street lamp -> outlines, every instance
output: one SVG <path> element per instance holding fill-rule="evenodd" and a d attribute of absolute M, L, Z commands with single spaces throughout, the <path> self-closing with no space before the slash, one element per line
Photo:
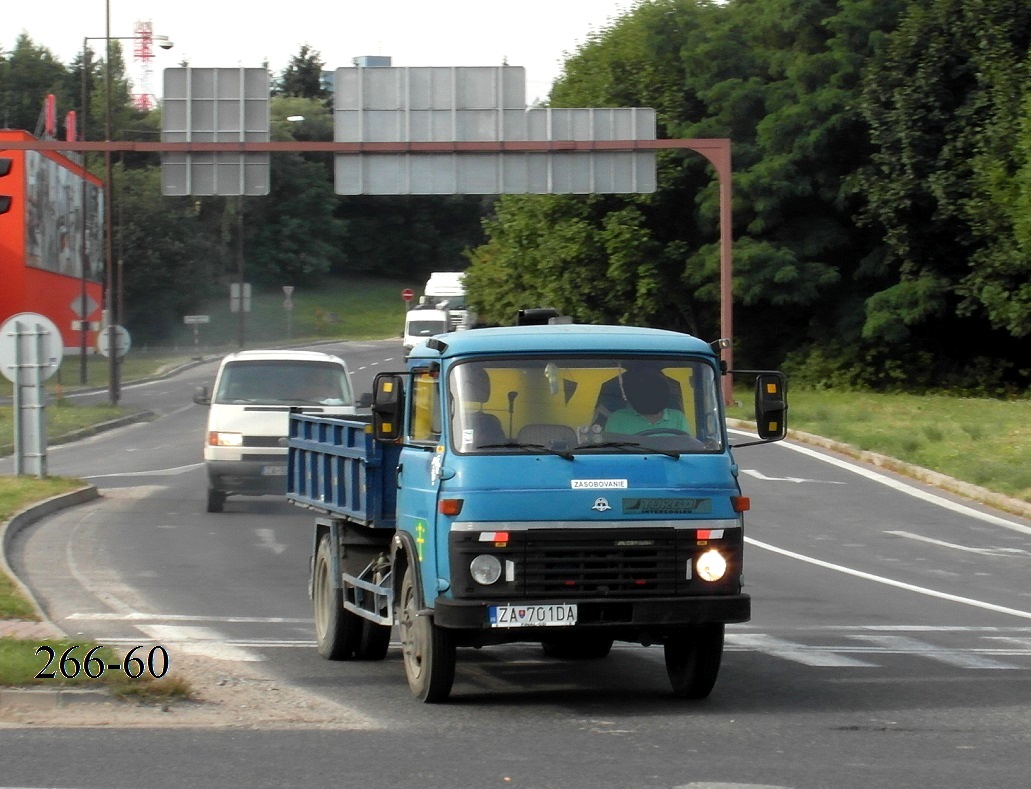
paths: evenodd
<path fill-rule="evenodd" d="M 114 275 L 112 237 L 112 194 L 111 184 L 113 176 L 111 152 L 106 149 L 104 153 L 105 175 L 103 186 L 104 200 L 104 221 L 105 299 L 107 315 L 109 370 L 109 394 L 112 405 L 117 405 L 119 397 L 118 370 L 118 358 L 116 340 L 117 315 L 114 294 Z M 86 123 L 88 115 L 87 73 L 89 69 L 88 40 L 104 40 L 106 57 L 104 69 L 105 85 L 105 111 L 104 134 L 105 142 L 111 142 L 112 110 L 111 40 L 139 40 L 149 38 L 166 51 L 175 45 L 166 35 L 114 37 L 110 36 L 110 0 L 106 1 L 106 34 L 102 37 L 83 37 L 82 92 L 83 120 L 81 124 L 82 140 L 86 140 Z M 84 177 L 82 186 L 83 206 L 83 232 L 81 256 L 82 273 L 81 282 L 81 308 L 85 319 L 87 299 L 87 275 L 86 210 L 87 184 Z M 86 322 L 80 324 L 81 347 L 80 370 L 81 383 L 86 384 Z M 83 170 L 86 171 L 86 152 L 83 156 Z"/>

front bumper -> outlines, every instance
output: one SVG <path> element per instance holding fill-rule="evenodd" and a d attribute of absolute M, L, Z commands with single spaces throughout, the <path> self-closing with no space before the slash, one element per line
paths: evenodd
<path fill-rule="evenodd" d="M 210 488 L 227 493 L 254 495 L 286 495 L 286 455 L 274 459 L 225 461 L 217 461 L 209 460 L 205 462 Z"/>
<path fill-rule="evenodd" d="M 750 596 L 746 594 L 622 599 L 533 600 L 534 605 L 574 603 L 579 607 L 576 629 L 609 630 L 623 640 L 638 640 L 641 636 L 707 623 L 738 623 L 750 620 Z M 518 601 L 504 600 L 450 600 L 438 598 L 435 604 L 434 623 L 448 629 L 487 631 L 506 640 L 536 640 L 533 636 L 543 631 L 554 634 L 567 628 L 491 628 L 488 609 L 495 605 L 506 605 Z"/>

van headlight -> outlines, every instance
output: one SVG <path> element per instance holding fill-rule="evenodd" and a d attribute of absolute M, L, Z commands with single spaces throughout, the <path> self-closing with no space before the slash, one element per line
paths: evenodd
<path fill-rule="evenodd" d="M 211 431 L 209 434 L 208 442 L 210 446 L 241 447 L 243 444 L 243 437 L 241 433 L 233 432 Z"/>
<path fill-rule="evenodd" d="M 714 582 L 723 578 L 727 569 L 727 561 L 716 549 L 711 549 L 700 555 L 696 562 L 696 566 L 698 577 L 709 582 Z"/>
<path fill-rule="evenodd" d="M 470 563 L 470 573 L 473 580 L 482 585 L 488 586 L 498 581 L 501 576 L 502 568 L 501 563 L 495 556 L 487 554 L 482 554 L 475 557 Z"/>

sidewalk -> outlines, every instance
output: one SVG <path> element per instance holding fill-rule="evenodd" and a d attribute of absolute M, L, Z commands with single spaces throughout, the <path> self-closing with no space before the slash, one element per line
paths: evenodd
<path fill-rule="evenodd" d="M 0 619 L 0 638 L 12 638 L 21 640 L 38 641 L 49 639 L 59 639 L 67 636 L 54 625 L 48 622 L 8 619 Z"/>

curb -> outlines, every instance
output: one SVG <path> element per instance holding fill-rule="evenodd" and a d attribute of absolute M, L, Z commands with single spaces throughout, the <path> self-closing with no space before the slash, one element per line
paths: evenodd
<path fill-rule="evenodd" d="M 57 445 L 77 441 L 103 432 L 139 422 L 150 421 L 156 417 L 155 413 L 149 410 L 145 410 L 126 415 L 118 418 L 86 427 L 48 439 L 48 444 Z"/>
<path fill-rule="evenodd" d="M 28 599 L 40 621 L 48 626 L 60 636 L 66 635 L 54 623 L 49 620 L 31 591 L 14 573 L 7 560 L 7 555 L 10 543 L 20 531 L 39 520 L 59 510 L 91 501 L 99 497 L 99 490 L 94 485 L 85 485 L 81 488 L 64 494 L 57 495 L 27 507 L 18 512 L 7 521 L 0 524 L 0 568 L 10 577 L 18 591 Z"/>
<path fill-rule="evenodd" d="M 107 690 L 86 688 L 50 689 L 0 687 L 0 708 L 17 707 L 37 709 L 53 709 L 85 703 L 102 703 L 111 702 L 113 697 Z"/>
<path fill-rule="evenodd" d="M 0 570 L 4 571 L 24 597 L 29 600 L 40 622 L 14 622 L 12 630 L 29 631 L 29 638 L 64 638 L 68 635 L 48 618 L 31 591 L 13 572 L 7 559 L 7 555 L 10 543 L 19 532 L 39 520 L 59 510 L 85 503 L 100 497 L 96 486 L 87 485 L 76 490 L 55 496 L 29 506 L 15 514 L 12 518 L 0 524 Z M 46 688 L 0 687 L 0 709 L 14 707 L 37 709 L 52 709 L 84 703 L 110 702 L 113 698 L 108 690 L 99 688 Z M 3 628 L 4 622 L 0 620 L 0 637 L 4 636 Z"/>
<path fill-rule="evenodd" d="M 1031 503 L 995 492 L 885 455 L 859 449 L 851 445 L 820 436 L 788 428 L 787 438 L 800 443 L 836 452 L 886 470 L 906 476 L 940 489 L 1011 514 L 1031 519 Z M 754 422 L 737 419 L 727 419 L 728 426 L 755 430 Z"/>
<path fill-rule="evenodd" d="M 1031 519 L 1031 503 L 952 478 L 940 473 L 906 463 L 891 457 L 864 450 L 815 435 L 789 429 L 788 437 L 802 443 L 834 451 L 884 469 L 907 476 L 943 490 L 1011 514 Z"/>

